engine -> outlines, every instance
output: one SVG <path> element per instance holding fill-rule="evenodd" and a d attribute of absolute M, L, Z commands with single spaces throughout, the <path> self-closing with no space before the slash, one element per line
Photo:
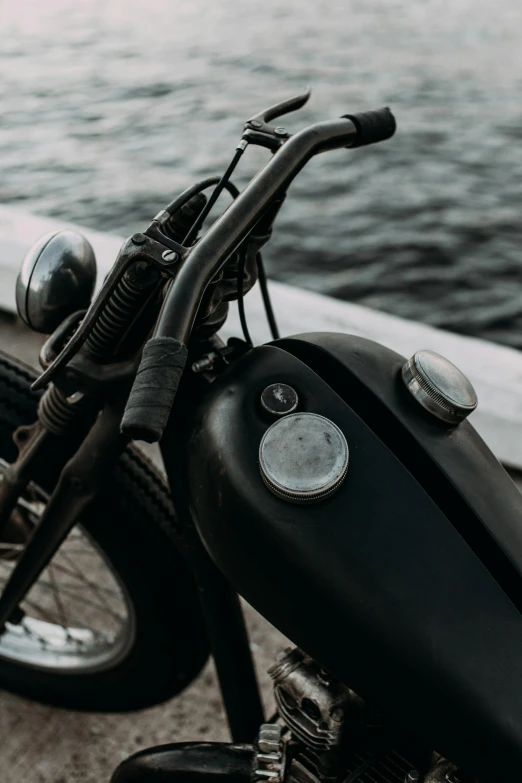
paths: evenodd
<path fill-rule="evenodd" d="M 269 671 L 273 680 L 278 716 L 277 723 L 262 725 L 257 742 L 253 768 L 253 781 L 277 783 L 357 783 L 473 783 L 472 779 L 461 774 L 456 765 L 428 749 L 424 749 L 410 737 L 400 734 L 382 714 L 369 708 L 361 698 L 297 648 L 288 648 Z"/>

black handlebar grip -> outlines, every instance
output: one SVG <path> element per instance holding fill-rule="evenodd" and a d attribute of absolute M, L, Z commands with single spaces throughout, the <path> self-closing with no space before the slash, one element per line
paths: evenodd
<path fill-rule="evenodd" d="M 170 337 L 153 337 L 145 344 L 140 364 L 125 410 L 121 425 L 121 433 L 135 440 L 142 440 L 150 443 L 159 442 L 166 426 L 175 397 L 187 360 L 187 349 L 184 343 Z"/>
<path fill-rule="evenodd" d="M 352 121 L 356 127 L 357 133 L 355 140 L 349 147 L 358 147 L 372 144 L 389 139 L 393 136 L 396 130 L 396 121 L 394 116 L 388 106 L 377 110 L 350 115 L 343 115 Z"/>

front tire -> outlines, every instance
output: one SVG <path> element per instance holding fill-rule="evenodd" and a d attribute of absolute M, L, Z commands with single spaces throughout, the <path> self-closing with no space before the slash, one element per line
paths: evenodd
<path fill-rule="evenodd" d="M 0 638 L 0 687 L 49 704 L 76 709 L 99 711 L 133 710 L 154 705 L 177 694 L 194 679 L 208 658 L 208 645 L 194 580 L 176 547 L 173 533 L 174 513 L 168 490 L 161 476 L 140 451 L 131 445 L 118 461 L 96 504 L 73 530 L 22 606 L 26 616 L 16 625 L 8 625 Z M 12 462 L 18 456 L 12 440 L 12 432 L 22 424 L 30 424 L 35 420 L 38 397 L 29 390 L 34 377 L 33 371 L 8 356 L 0 355 L 0 465 Z M 78 562 L 80 540 L 83 556 L 90 545 L 100 561 L 107 569 L 116 586 L 101 588 L 103 604 L 96 602 L 98 614 L 107 606 L 107 624 L 119 589 L 126 614 L 124 634 L 108 633 L 77 628 L 78 623 L 61 620 L 67 616 L 66 607 L 56 588 L 58 574 L 67 579 L 62 591 L 68 600 L 94 604 L 88 591 L 99 589 L 100 576 L 89 578 L 89 561 Z M 20 512 L 28 509 L 33 516 L 53 489 L 58 477 L 50 454 L 28 489 L 32 496 L 21 500 Z M 44 617 L 37 616 L 33 594 L 37 589 L 51 594 L 55 601 L 49 609 L 51 598 L 46 599 Z M 8 575 L 14 554 L 0 541 L 0 574 Z M 54 632 L 48 620 L 52 607 L 60 615 Z M 42 637 L 40 653 L 35 640 Z M 114 635 L 114 648 L 111 655 L 110 641 Z"/>

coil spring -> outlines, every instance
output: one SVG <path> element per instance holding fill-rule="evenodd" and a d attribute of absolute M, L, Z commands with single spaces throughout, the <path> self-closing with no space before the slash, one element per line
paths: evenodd
<path fill-rule="evenodd" d="M 69 435 L 77 423 L 85 421 L 85 413 L 89 403 L 87 399 L 83 397 L 74 403 L 68 402 L 56 386 L 50 385 L 40 400 L 38 410 L 39 419 L 45 428 L 50 432 L 58 436 Z"/>
<path fill-rule="evenodd" d="M 119 282 L 106 306 L 100 315 L 87 341 L 87 345 L 90 352 L 97 359 L 106 359 L 114 349 L 128 327 L 132 317 L 136 312 L 136 307 L 143 297 L 144 293 L 143 287 L 140 286 L 126 273 Z"/>
<path fill-rule="evenodd" d="M 98 319 L 86 343 L 90 353 L 96 359 L 103 360 L 108 359 L 127 329 L 137 308 L 150 293 L 150 289 L 147 285 L 143 286 L 134 276 L 131 269 L 121 279 Z M 59 436 L 68 434 L 76 423 L 82 421 L 89 401 L 83 398 L 74 403 L 69 402 L 55 386 L 51 385 L 42 397 L 39 404 L 39 417 L 46 429 Z M 206 201 L 204 194 L 197 194 L 174 218 L 167 231 L 168 235 L 180 242 Z"/>

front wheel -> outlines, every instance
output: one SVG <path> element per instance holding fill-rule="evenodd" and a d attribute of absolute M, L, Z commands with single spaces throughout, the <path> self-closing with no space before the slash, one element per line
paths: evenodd
<path fill-rule="evenodd" d="M 119 460 L 96 505 L 76 525 L 22 603 L 20 616 L 0 634 L 0 687 L 57 706 L 98 711 L 130 710 L 150 706 L 174 696 L 194 679 L 208 657 L 208 646 L 194 581 L 175 546 L 172 531 L 174 513 L 168 490 L 161 476 L 137 449 L 130 445 Z M 0 355 L 0 472 L 17 457 L 11 434 L 19 425 L 32 423 L 36 418 L 37 397 L 29 391 L 35 373 L 6 355 Z M 0 592 L 32 530 L 36 526 L 58 477 L 50 454 L 18 501 L 0 547 Z"/>

